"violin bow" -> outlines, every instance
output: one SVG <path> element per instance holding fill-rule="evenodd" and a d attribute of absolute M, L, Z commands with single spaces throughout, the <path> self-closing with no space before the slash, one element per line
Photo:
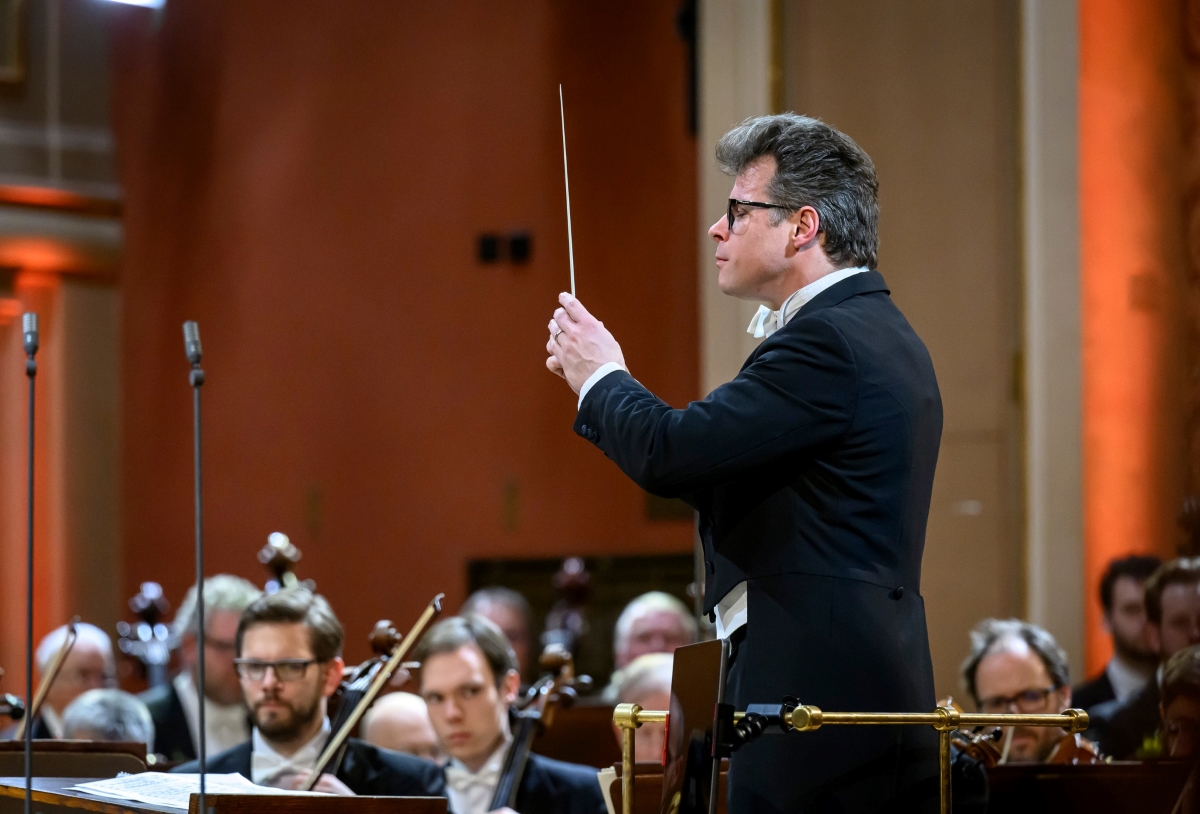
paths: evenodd
<path fill-rule="evenodd" d="M 26 725 L 38 715 L 47 693 L 61 670 L 66 658 L 73 646 L 77 638 L 76 624 L 80 621 L 78 615 L 68 622 L 66 636 L 62 645 L 52 661 L 46 673 L 41 679 L 33 700 L 12 738 L 16 740 L 23 739 Z"/>
<path fill-rule="evenodd" d="M 424 633 L 430 623 L 441 613 L 444 594 L 439 593 L 434 597 L 405 637 L 392 650 L 376 671 L 365 693 L 338 731 L 332 737 L 319 758 L 302 790 L 311 791 L 324 773 L 340 758 L 349 735 L 378 695 L 388 683 L 395 671 L 401 667 L 404 658 Z"/>

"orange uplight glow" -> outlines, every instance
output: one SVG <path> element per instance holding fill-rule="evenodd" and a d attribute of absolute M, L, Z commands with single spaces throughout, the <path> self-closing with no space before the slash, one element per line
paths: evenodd
<path fill-rule="evenodd" d="M 67 245 L 49 239 L 17 237 L 0 239 L 0 267 L 12 267 L 41 272 L 55 272 L 75 270 L 89 266 L 89 260 Z"/>
<path fill-rule="evenodd" d="M 1177 407 L 1184 400 L 1176 376 L 1174 324 L 1178 300 L 1173 274 L 1180 237 L 1170 232 L 1178 204 L 1176 149 L 1180 131 L 1177 90 L 1168 80 L 1172 55 L 1178 53 L 1177 3 L 1159 0 L 1133 4 L 1120 0 L 1092 0 L 1079 4 L 1080 46 L 1079 126 L 1082 276 L 1085 539 L 1086 664 L 1089 676 L 1101 670 L 1112 652 L 1097 596 L 1100 577 L 1111 559 L 1140 551 L 1170 555 L 1175 537 L 1174 518 L 1179 508 L 1182 439 Z"/>

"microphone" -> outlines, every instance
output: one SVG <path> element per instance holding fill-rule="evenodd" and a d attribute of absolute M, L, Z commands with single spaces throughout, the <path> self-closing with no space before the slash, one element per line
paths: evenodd
<path fill-rule="evenodd" d="M 27 312 L 22 315 L 22 325 L 24 348 L 26 355 L 32 358 L 37 353 L 39 346 L 38 314 L 34 312 Z"/>
<path fill-rule="evenodd" d="M 202 350 L 197 321 L 185 321 L 183 324 L 183 330 L 185 346 L 185 350 L 188 361 L 193 365 L 199 365 L 202 358 Z M 34 315 L 35 332 L 36 330 L 36 314 Z"/>

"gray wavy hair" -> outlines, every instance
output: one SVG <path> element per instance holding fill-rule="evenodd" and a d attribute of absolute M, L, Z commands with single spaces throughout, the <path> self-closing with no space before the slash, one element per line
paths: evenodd
<path fill-rule="evenodd" d="M 69 704 L 63 712 L 63 730 L 65 738 L 115 742 L 136 742 L 145 743 L 148 750 L 153 750 L 155 731 L 151 716 L 145 704 L 129 693 L 116 689 L 93 689 L 82 694 Z"/>
<path fill-rule="evenodd" d="M 221 574 L 204 579 L 204 598 L 206 623 L 214 611 L 228 611 L 240 614 L 263 594 L 262 590 L 247 580 L 233 575 Z M 196 591 L 194 584 L 189 589 L 174 618 L 171 631 L 177 636 L 198 634 Z"/>
<path fill-rule="evenodd" d="M 979 664 L 986 655 L 999 649 L 998 645 L 1009 639 L 1021 639 L 1043 662 L 1056 690 L 1070 685 L 1070 679 L 1067 655 L 1049 632 L 1038 626 L 1018 619 L 1001 620 L 989 618 L 980 622 L 970 634 L 972 646 L 970 653 L 961 666 L 962 679 L 965 687 L 977 705 L 980 701 L 977 693 L 976 674 Z"/>
<path fill-rule="evenodd" d="M 716 147 L 716 158 L 724 173 L 736 176 L 754 161 L 765 156 L 774 157 L 777 171 L 766 187 L 772 201 L 787 208 L 770 210 L 770 224 L 777 225 L 790 214 L 805 206 L 812 206 L 819 215 L 819 229 L 825 235 L 824 252 L 837 267 L 864 266 L 873 270 L 877 263 L 878 239 L 878 184 L 873 163 L 867 153 L 850 137 L 819 120 L 789 112 L 780 114 L 748 118 L 721 138 Z"/>

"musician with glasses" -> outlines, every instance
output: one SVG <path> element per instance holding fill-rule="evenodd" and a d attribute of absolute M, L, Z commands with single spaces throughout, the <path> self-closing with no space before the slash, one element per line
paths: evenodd
<path fill-rule="evenodd" d="M 289 789 L 303 787 L 332 733 L 326 704 L 341 682 L 344 668 L 342 657 L 343 629 L 325 599 L 304 588 L 291 588 L 260 597 L 242 613 L 236 636 L 237 657 L 234 662 L 254 728 L 248 741 L 208 758 L 207 771 L 215 773 L 240 773 L 257 784 Z M 446 796 L 441 769 L 430 761 L 376 747 L 354 738 L 347 740 L 345 754 L 335 773 L 323 774 L 313 790 L 342 795 Z M 192 761 L 173 770 L 186 773 L 199 772 L 198 762 Z"/>
<path fill-rule="evenodd" d="M 984 619 L 971 633 L 972 650 L 961 667 L 963 683 L 980 712 L 991 713 L 1057 714 L 1071 707 L 1071 692 L 1067 657 L 1052 635 L 1038 626 L 1019 620 Z M 1062 739 L 1063 731 L 1050 727 L 1018 727 L 1004 729 L 1001 747 L 1010 763 L 1041 763 L 1049 760 Z"/>

